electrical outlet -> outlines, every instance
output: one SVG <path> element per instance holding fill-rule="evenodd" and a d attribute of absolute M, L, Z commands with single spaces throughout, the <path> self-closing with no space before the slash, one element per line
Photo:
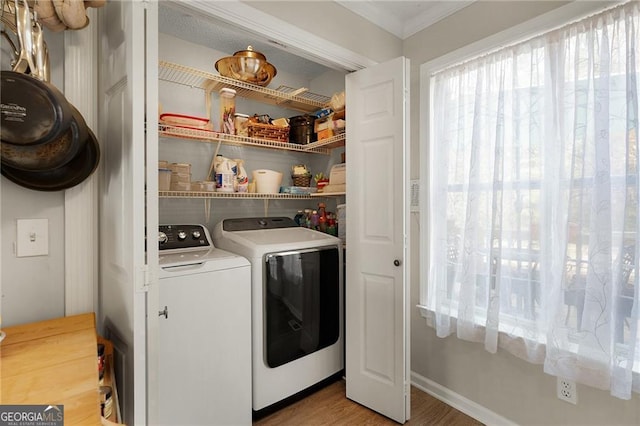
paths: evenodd
<path fill-rule="evenodd" d="M 577 404 L 577 390 L 575 382 L 570 380 L 558 377 L 557 380 L 557 397 L 560 399 L 573 404 Z"/>

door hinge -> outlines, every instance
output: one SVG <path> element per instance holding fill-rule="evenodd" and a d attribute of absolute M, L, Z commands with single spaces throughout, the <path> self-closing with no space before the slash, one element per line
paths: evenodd
<path fill-rule="evenodd" d="M 138 267 L 138 276 L 136 280 L 136 291 L 141 292 L 147 292 L 149 288 L 150 284 L 150 277 L 149 268 L 146 264 Z"/>

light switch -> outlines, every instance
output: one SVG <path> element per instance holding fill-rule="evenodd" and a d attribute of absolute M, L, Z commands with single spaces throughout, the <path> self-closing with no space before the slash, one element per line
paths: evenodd
<path fill-rule="evenodd" d="M 16 257 L 22 257 L 37 256 L 48 255 L 48 219 L 17 219 Z"/>

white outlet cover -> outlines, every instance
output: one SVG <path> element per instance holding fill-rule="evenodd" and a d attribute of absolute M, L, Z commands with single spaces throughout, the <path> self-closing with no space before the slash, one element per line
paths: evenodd
<path fill-rule="evenodd" d="M 17 225 L 16 248 L 16 257 L 22 257 L 39 256 L 48 255 L 49 242 L 48 241 L 48 219 L 17 219 Z"/>
<path fill-rule="evenodd" d="M 577 390 L 576 383 L 570 380 L 558 377 L 557 380 L 557 397 L 562 400 L 573 404 L 577 404 Z"/>

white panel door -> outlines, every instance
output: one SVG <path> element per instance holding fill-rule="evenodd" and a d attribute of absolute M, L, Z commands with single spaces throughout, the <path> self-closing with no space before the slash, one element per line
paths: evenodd
<path fill-rule="evenodd" d="M 157 4 L 153 2 L 129 1 L 113 1 L 99 9 L 98 20 L 99 32 L 99 136 L 102 143 L 100 206 L 100 280 L 99 328 L 114 342 L 117 386 L 123 409 L 122 413 L 125 423 L 138 425 L 147 424 L 147 302 L 147 290 L 157 277 L 157 129 L 151 128 L 145 131 L 146 104 L 152 111 L 152 117 L 157 116 L 157 45 Z M 157 315 L 150 315 L 150 320 L 157 320 Z M 146 59 L 153 66 L 145 67 Z"/>
<path fill-rule="evenodd" d="M 403 424 L 409 417 L 409 322 L 407 305 L 409 301 L 407 241 L 408 212 L 407 191 L 408 180 L 407 154 L 409 60 L 405 58 L 398 58 L 391 61 L 358 71 L 346 76 L 346 94 L 349 123 L 347 130 L 346 158 L 348 162 L 347 183 L 347 259 L 345 287 L 346 291 L 346 387 L 347 397 Z"/>

